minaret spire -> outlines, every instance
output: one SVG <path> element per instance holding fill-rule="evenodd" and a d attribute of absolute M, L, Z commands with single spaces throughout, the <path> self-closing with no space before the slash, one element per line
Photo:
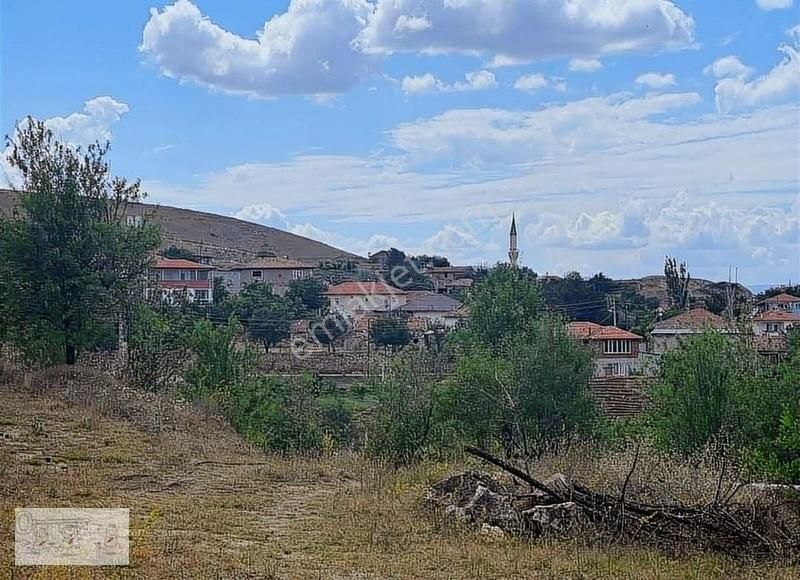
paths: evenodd
<path fill-rule="evenodd" d="M 517 246 L 517 235 L 515 218 L 515 214 L 512 212 L 512 220 L 510 229 L 509 240 L 509 249 L 508 254 L 510 266 L 516 268 L 517 266 L 519 252 Z"/>

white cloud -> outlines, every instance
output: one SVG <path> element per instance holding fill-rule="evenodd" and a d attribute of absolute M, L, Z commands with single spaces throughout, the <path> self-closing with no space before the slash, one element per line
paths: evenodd
<path fill-rule="evenodd" d="M 743 64 L 736 56 L 730 55 L 718 59 L 708 66 L 704 68 L 704 73 L 712 75 L 716 78 L 741 77 L 748 77 L 753 71 L 753 69 Z"/>
<path fill-rule="evenodd" d="M 257 97 L 268 97 L 285 94 L 318 94 L 337 93 L 349 89 L 368 74 L 371 66 L 370 59 L 355 45 L 354 40 L 363 28 L 371 8 L 365 0 L 291 0 L 286 11 L 269 19 L 253 39 L 240 36 L 222 28 L 203 15 L 190 0 L 178 0 L 162 10 L 152 9 L 149 20 L 144 28 L 140 50 L 154 62 L 165 76 L 191 81 L 226 92 Z M 406 21 L 407 26 L 419 26 L 418 21 Z"/>
<path fill-rule="evenodd" d="M 566 83 L 563 79 L 555 77 L 546 77 L 538 72 L 533 74 L 523 75 L 516 80 L 513 88 L 528 92 L 534 92 L 544 88 L 549 87 L 561 92 L 566 91 L 567 87 Z"/>
<path fill-rule="evenodd" d="M 401 15 L 397 20 L 395 26 L 395 32 L 402 34 L 408 32 L 418 32 L 429 29 L 432 26 L 429 20 L 424 16 L 411 16 Z"/>
<path fill-rule="evenodd" d="M 537 2 L 518 0 L 499 2 L 487 0 L 379 0 L 360 39 L 365 49 L 372 52 L 389 53 L 394 51 L 480 53 L 522 59 L 536 59 L 562 56 L 575 57 L 605 53 L 687 46 L 693 40 L 694 20 L 668 0 L 641 0 L 623 3 L 576 2 L 565 0 L 544 0 Z M 399 20 L 419 14 L 422 9 L 430 26 L 411 34 L 397 30 Z"/>
<path fill-rule="evenodd" d="M 784 54 L 783 60 L 767 73 L 759 78 L 750 81 L 744 76 L 720 79 L 715 86 L 715 98 L 718 111 L 726 113 L 736 110 L 751 108 L 784 100 L 797 100 L 798 91 L 800 91 L 800 54 L 796 48 L 786 45 L 781 45 L 777 49 Z"/>
<path fill-rule="evenodd" d="M 402 79 L 401 86 L 401 90 L 407 94 L 418 94 L 436 91 L 441 84 L 439 80 L 431 73 L 427 73 L 417 76 L 407 76 Z"/>
<path fill-rule="evenodd" d="M 674 74 L 664 74 L 653 72 L 649 72 L 638 76 L 635 80 L 636 84 L 644 85 L 656 89 L 662 89 L 676 84 Z"/>
<path fill-rule="evenodd" d="M 586 59 L 574 58 L 569 61 L 569 70 L 575 72 L 594 72 L 603 68 L 602 62 L 596 58 Z"/>
<path fill-rule="evenodd" d="M 665 125 L 648 121 L 651 116 L 698 103 L 701 98 L 695 93 L 651 95 L 635 98 L 625 94 L 591 98 L 548 107 L 534 112 L 521 112 L 498 109 L 454 109 L 429 119 L 400 124 L 389 133 L 395 144 L 415 158 L 430 160 L 434 158 L 456 161 L 460 160 L 464 164 L 521 163 L 585 153 L 600 148 L 613 148 L 630 143 L 658 141 L 665 130 Z"/>
<path fill-rule="evenodd" d="M 447 254 L 460 253 L 480 247 L 481 243 L 473 234 L 454 224 L 446 224 L 443 228 L 430 237 L 426 239 L 423 245 L 425 253 L 436 254 Z"/>
<path fill-rule="evenodd" d="M 387 249 L 391 247 L 401 247 L 402 245 L 398 239 L 394 237 L 382 234 L 375 234 L 364 240 L 359 240 L 351 238 L 335 232 L 325 231 L 314 225 L 309 223 L 295 225 L 291 228 L 291 232 L 295 234 L 322 242 L 327 244 L 362 256 L 366 256 L 377 251 Z"/>
<path fill-rule="evenodd" d="M 234 213 L 234 217 L 240 219 L 259 223 L 283 229 L 286 229 L 289 225 L 286 215 L 278 208 L 269 203 L 260 203 L 243 207 Z"/>
<path fill-rule="evenodd" d="M 465 80 L 449 84 L 444 83 L 429 72 L 419 76 L 407 76 L 402 79 L 401 84 L 401 90 L 407 94 L 418 94 L 432 92 L 461 92 L 485 90 L 497 87 L 495 75 L 491 72 L 486 70 L 468 72 L 465 76 Z"/>
<path fill-rule="evenodd" d="M 793 4 L 793 0 L 756 0 L 757 5 L 760 9 L 769 11 L 770 10 L 783 9 L 790 8 Z"/>
<path fill-rule="evenodd" d="M 111 127 L 123 117 L 130 110 L 128 105 L 109 96 L 100 96 L 86 101 L 82 112 L 75 112 L 64 117 L 58 116 L 50 118 L 44 120 L 45 124 L 62 141 L 72 146 L 85 146 L 98 141 L 102 143 L 112 139 Z M 0 184 L 5 179 L 7 184 L 18 185 L 20 175 L 7 163 L 7 157 L 10 152 L 10 145 L 2 153 L 2 158 L 0 162 Z"/>

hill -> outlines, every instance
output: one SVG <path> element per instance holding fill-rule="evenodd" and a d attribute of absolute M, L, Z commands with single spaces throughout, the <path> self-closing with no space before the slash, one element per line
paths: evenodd
<path fill-rule="evenodd" d="M 664 275 L 651 275 L 637 278 L 618 280 L 619 284 L 633 287 L 646 298 L 657 298 L 661 307 L 667 307 L 669 303 L 666 279 Z M 689 284 L 689 292 L 693 300 L 701 301 L 715 293 L 724 292 L 728 282 L 717 282 L 692 277 Z M 741 284 L 736 284 L 740 300 L 748 300 L 752 298 L 753 294 L 749 289 Z"/>
<path fill-rule="evenodd" d="M 194 210 L 148 204 L 133 204 L 128 211 L 128 215 L 145 215 L 161 227 L 164 248 L 173 245 L 188 249 L 196 254 L 211 257 L 215 266 L 225 267 L 253 260 L 256 256 L 269 257 L 282 257 L 314 264 L 324 261 L 348 260 L 361 261 L 361 257 L 317 241 L 275 228 L 224 216 Z M 17 204 L 17 193 L 0 189 L 0 212 L 9 212 Z"/>

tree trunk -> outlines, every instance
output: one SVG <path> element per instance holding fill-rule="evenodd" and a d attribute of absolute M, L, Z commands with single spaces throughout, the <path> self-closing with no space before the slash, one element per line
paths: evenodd
<path fill-rule="evenodd" d="M 65 363 L 68 365 L 76 365 L 77 354 L 75 345 L 70 342 L 68 342 L 65 347 Z"/>

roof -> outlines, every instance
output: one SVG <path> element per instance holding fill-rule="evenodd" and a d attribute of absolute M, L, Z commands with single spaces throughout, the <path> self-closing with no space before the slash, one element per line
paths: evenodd
<path fill-rule="evenodd" d="M 390 286 L 382 282 L 347 282 L 332 286 L 327 289 L 325 294 L 330 296 L 367 295 L 405 295 L 404 291 Z"/>
<path fill-rule="evenodd" d="M 152 268 L 159 269 L 185 269 L 208 270 L 214 269 L 214 267 L 209 265 L 199 263 L 184 259 L 157 259 Z"/>
<path fill-rule="evenodd" d="M 790 312 L 783 310 L 769 310 L 756 314 L 753 318 L 754 321 L 776 322 L 800 322 L 800 314 Z"/>
<path fill-rule="evenodd" d="M 775 335 L 771 336 L 765 335 L 757 335 L 749 337 L 749 338 L 753 347 L 760 353 L 784 353 L 788 352 L 788 342 L 785 336 Z"/>
<path fill-rule="evenodd" d="M 725 319 L 718 315 L 714 314 L 703 308 L 695 308 L 667 319 L 657 322 L 652 329 L 656 331 L 685 330 L 687 329 L 699 331 L 710 328 L 725 328 L 727 325 Z"/>
<path fill-rule="evenodd" d="M 400 310 L 408 312 L 453 312 L 458 310 L 462 306 L 461 302 L 442 294 L 430 294 L 415 299 L 400 307 Z"/>
<path fill-rule="evenodd" d="M 794 296 L 784 292 L 774 296 L 767 298 L 758 304 L 783 304 L 796 302 L 800 302 L 800 297 Z"/>
<path fill-rule="evenodd" d="M 231 270 L 248 270 L 252 269 L 257 270 L 280 269 L 312 269 L 315 267 L 308 264 L 293 260 L 279 259 L 264 259 L 232 267 Z"/>
<path fill-rule="evenodd" d="M 640 341 L 644 338 L 638 335 L 614 326 L 605 326 L 590 322 L 572 322 L 567 325 L 568 333 L 574 337 L 585 340 L 633 340 Z"/>

